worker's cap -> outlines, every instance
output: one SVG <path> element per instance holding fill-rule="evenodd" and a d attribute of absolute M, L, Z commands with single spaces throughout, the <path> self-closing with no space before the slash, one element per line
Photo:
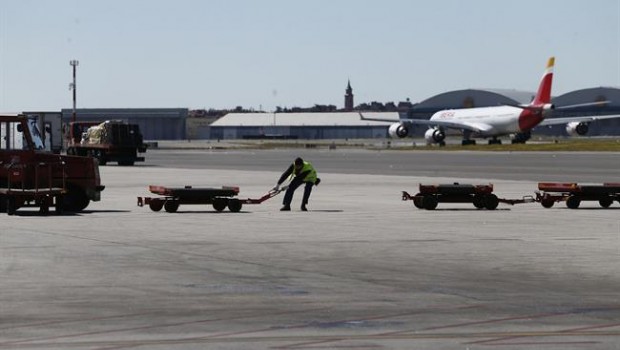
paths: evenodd
<path fill-rule="evenodd" d="M 303 159 L 299 157 L 297 159 L 296 157 L 294 164 L 299 167 L 299 166 L 303 166 Z"/>

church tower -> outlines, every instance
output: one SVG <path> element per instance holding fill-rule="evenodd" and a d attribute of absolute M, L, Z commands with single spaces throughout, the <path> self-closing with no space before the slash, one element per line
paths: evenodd
<path fill-rule="evenodd" d="M 347 111 L 352 111 L 354 107 L 354 96 L 353 94 L 351 85 L 349 79 L 348 83 L 348 87 L 347 85 L 344 103 L 344 109 Z"/>

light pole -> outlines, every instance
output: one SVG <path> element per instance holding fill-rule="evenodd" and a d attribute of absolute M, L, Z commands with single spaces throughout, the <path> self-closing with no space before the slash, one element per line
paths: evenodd
<path fill-rule="evenodd" d="M 73 81 L 70 85 L 70 89 L 74 90 L 73 91 L 73 105 L 72 118 L 72 122 L 76 122 L 76 68 L 79 64 L 79 60 L 72 60 L 71 59 L 70 64 L 73 68 Z"/>

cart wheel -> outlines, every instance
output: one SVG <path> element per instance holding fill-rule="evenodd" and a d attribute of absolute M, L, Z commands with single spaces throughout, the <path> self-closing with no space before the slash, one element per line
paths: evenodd
<path fill-rule="evenodd" d="M 485 206 L 484 198 L 482 195 L 478 194 L 477 194 L 473 196 L 472 202 L 474 206 L 478 209 L 483 209 Z"/>
<path fill-rule="evenodd" d="M 566 201 L 566 203 L 567 207 L 571 209 L 576 209 L 579 207 L 580 203 L 580 199 L 577 197 L 573 195 L 570 195 Z"/>
<path fill-rule="evenodd" d="M 428 210 L 433 210 L 437 207 L 438 203 L 438 200 L 436 196 L 432 195 L 427 195 L 423 197 L 422 202 L 424 208 Z"/>
<path fill-rule="evenodd" d="M 419 209 L 423 209 L 424 208 L 423 203 L 423 198 L 421 194 L 419 193 L 414 196 L 413 201 L 414 206 Z"/>
<path fill-rule="evenodd" d="M 225 198 L 214 198 L 213 201 L 212 205 L 215 210 L 219 212 L 223 211 L 226 207 L 228 204 L 228 200 Z"/>
<path fill-rule="evenodd" d="M 179 202 L 175 200 L 167 200 L 164 204 L 164 208 L 166 212 L 172 213 L 176 212 L 179 206 Z"/>
<path fill-rule="evenodd" d="M 149 208 L 153 211 L 157 212 L 161 210 L 162 209 L 164 205 L 164 201 L 157 199 L 151 199 L 151 201 L 149 203 Z"/>
<path fill-rule="evenodd" d="M 613 204 L 613 199 L 612 197 L 609 197 L 599 200 L 599 204 L 604 208 L 607 208 Z"/>
<path fill-rule="evenodd" d="M 541 201 L 541 205 L 545 208 L 549 208 L 553 207 L 555 201 L 552 199 L 547 198 L 543 198 Z"/>
<path fill-rule="evenodd" d="M 499 203 L 498 197 L 496 195 L 492 194 L 488 194 L 484 196 L 484 207 L 489 210 L 493 210 L 496 209 Z"/>
<path fill-rule="evenodd" d="M 228 207 L 231 212 L 238 212 L 240 211 L 242 207 L 242 202 L 237 199 L 232 199 L 228 201 Z"/>

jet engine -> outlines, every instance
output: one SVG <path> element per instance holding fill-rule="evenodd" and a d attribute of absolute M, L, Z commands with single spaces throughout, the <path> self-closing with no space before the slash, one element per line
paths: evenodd
<path fill-rule="evenodd" d="M 409 135 L 409 129 L 405 124 L 401 123 L 395 123 L 391 125 L 390 124 L 388 131 L 389 136 L 393 138 L 403 138 Z"/>
<path fill-rule="evenodd" d="M 577 135 L 581 136 L 586 135 L 589 129 L 588 123 L 582 122 L 571 122 L 566 125 L 566 130 L 569 135 L 573 136 Z"/>
<path fill-rule="evenodd" d="M 429 143 L 441 143 L 444 141 L 445 137 L 446 136 L 444 131 L 440 129 L 435 128 L 431 128 L 426 131 L 424 136 L 428 144 Z"/>

